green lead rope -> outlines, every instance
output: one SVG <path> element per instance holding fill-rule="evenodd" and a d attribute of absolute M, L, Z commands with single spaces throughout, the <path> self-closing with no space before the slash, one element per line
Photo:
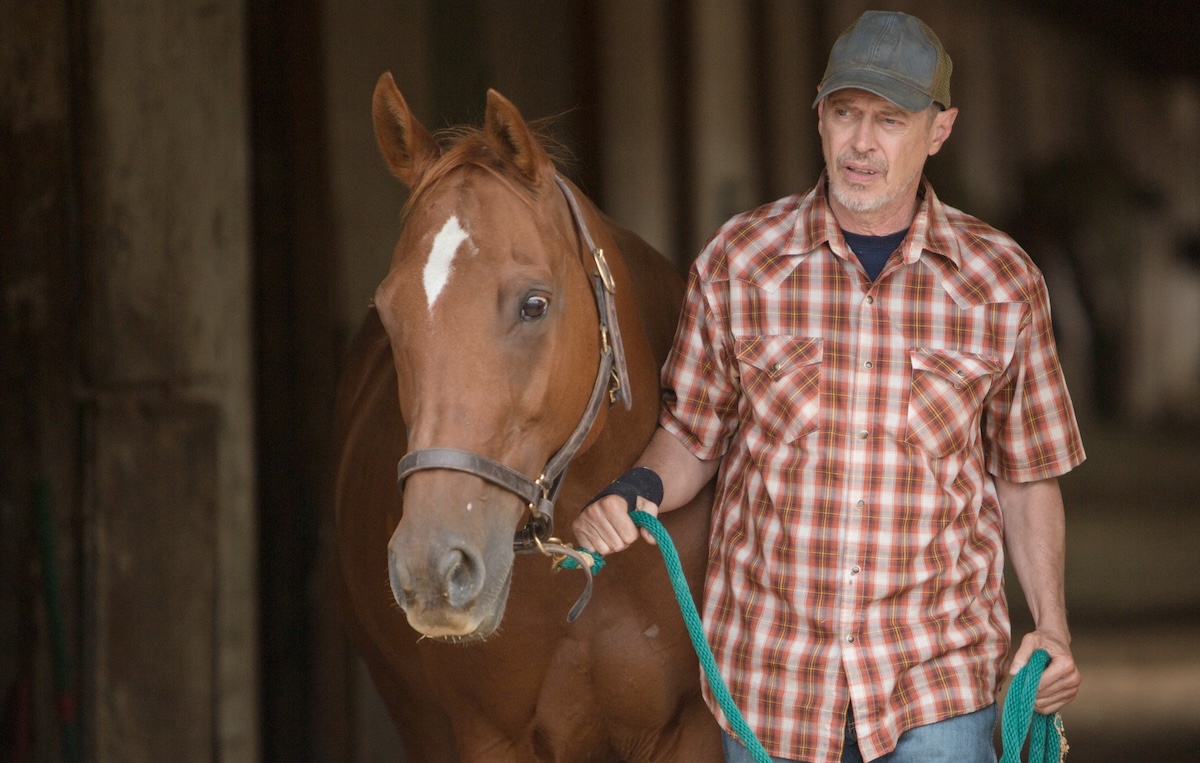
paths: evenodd
<path fill-rule="evenodd" d="M 736 735 L 746 746 L 757 763 L 771 763 L 771 759 L 742 715 L 721 676 L 713 655 L 704 635 L 701 620 L 689 590 L 680 559 L 672 541 L 665 528 L 657 518 L 643 511 L 635 510 L 629 514 L 635 524 L 651 533 L 656 541 L 661 552 L 692 643 L 713 693 Z"/>
<path fill-rule="evenodd" d="M 1034 712 L 1033 706 L 1041 676 L 1051 658 L 1045 650 L 1039 649 L 1034 652 L 1029 661 L 1012 680 L 1004 703 L 1001 733 L 1003 754 L 999 763 L 1021 763 L 1020 755 L 1027 735 L 1029 739 L 1028 763 L 1061 763 L 1068 750 L 1061 718 L 1057 713 L 1049 715 Z"/>
<path fill-rule="evenodd" d="M 715 659 L 703 633 L 701 619 L 697 611 L 676 549 L 666 529 L 657 518 L 643 511 L 635 510 L 629 513 L 635 525 L 648 531 L 654 538 L 663 557 L 689 636 L 712 691 L 736 735 L 748 749 L 756 763 L 772 763 L 771 759 L 744 718 L 734 701 L 717 667 Z M 597 572 L 603 567 L 604 561 L 599 555 L 587 550 L 581 550 L 593 559 L 592 572 Z M 559 566 L 568 569 L 576 568 L 577 564 L 572 558 L 561 560 Z"/>

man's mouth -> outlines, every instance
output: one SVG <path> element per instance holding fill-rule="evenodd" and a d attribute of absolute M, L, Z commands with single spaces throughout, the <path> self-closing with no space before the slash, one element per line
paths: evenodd
<path fill-rule="evenodd" d="M 854 165 L 843 165 L 843 169 L 846 175 L 851 178 L 857 178 L 870 179 L 881 173 L 876 168 Z"/>

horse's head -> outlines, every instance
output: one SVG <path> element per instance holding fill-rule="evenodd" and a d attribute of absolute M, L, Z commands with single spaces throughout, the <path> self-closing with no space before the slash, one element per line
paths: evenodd
<path fill-rule="evenodd" d="M 400 412 L 407 429 L 410 469 L 401 461 L 403 513 L 388 546 L 392 590 L 413 628 L 428 636 L 453 640 L 481 638 L 493 632 L 503 616 L 514 561 L 513 534 L 524 523 L 531 502 L 486 473 L 494 467 L 535 481 L 586 414 L 602 356 L 597 304 L 570 209 L 546 151 L 510 102 L 489 90 L 484 128 L 458 130 L 444 147 L 414 117 L 388 73 L 376 85 L 373 108 L 376 137 L 391 171 L 411 189 L 405 219 L 389 272 L 375 294 L 375 306 L 389 337 L 397 373 Z M 455 460 L 462 453 L 481 456 L 481 469 Z M 600 426 L 583 429 L 585 449 Z"/>

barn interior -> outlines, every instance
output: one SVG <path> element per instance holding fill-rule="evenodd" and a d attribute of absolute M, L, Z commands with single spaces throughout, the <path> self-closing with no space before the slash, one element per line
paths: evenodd
<path fill-rule="evenodd" d="M 371 93 L 380 72 L 391 71 L 414 112 L 431 128 L 481 120 L 486 88 L 495 87 L 572 151 L 566 172 L 612 217 L 642 235 L 684 271 L 709 234 L 731 214 L 812 186 L 822 167 L 811 98 L 833 39 L 867 7 L 914 12 L 936 29 L 955 62 L 953 94 L 960 113 L 952 140 L 927 168 L 940 197 L 1014 235 L 1044 271 L 1054 305 L 1055 331 L 1090 459 L 1062 480 L 1068 515 L 1067 592 L 1084 689 L 1063 714 L 1074 761 L 1189 760 L 1200 747 L 1200 422 L 1200 59 L 1194 52 L 1200 5 L 1152 0 L 1141 4 L 1079 0 L 434 0 L 142 0 L 124 3 L 0 0 L 0 581 L 0 760 L 366 761 L 402 759 L 394 729 L 339 624 L 331 566 L 332 402 L 342 354 L 392 256 L 405 190 L 386 172 L 371 131 Z M 1030 626 L 1013 585 L 1014 632 Z"/>

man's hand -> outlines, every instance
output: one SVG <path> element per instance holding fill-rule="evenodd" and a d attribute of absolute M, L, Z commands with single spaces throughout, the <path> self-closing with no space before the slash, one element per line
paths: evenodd
<path fill-rule="evenodd" d="M 613 553 L 622 550 L 636 540 L 638 531 L 628 514 L 634 510 L 649 506 L 651 515 L 657 516 L 659 507 L 664 498 L 664 484 L 659 474 L 647 466 L 639 465 L 627 471 L 598 493 L 573 524 L 577 542 L 601 554 Z M 653 543 L 648 533 L 642 535 Z"/>
<path fill-rule="evenodd" d="M 1011 664 L 1010 675 L 1014 675 L 1028 663 L 1033 653 L 1040 648 L 1048 653 L 1050 660 L 1040 679 L 1034 705 L 1035 712 L 1047 715 L 1056 712 L 1074 699 L 1078 693 L 1081 683 L 1081 675 L 1072 656 L 1067 639 L 1057 635 L 1041 631 L 1034 631 L 1024 636 Z"/>
<path fill-rule="evenodd" d="M 621 551 L 637 540 L 639 530 L 628 514 L 636 509 L 656 517 L 680 507 L 692 499 L 715 475 L 720 465 L 720 460 L 703 461 L 697 458 L 674 436 L 660 427 L 655 432 L 636 466 L 613 482 L 586 506 L 571 525 L 577 544 L 602 555 Z M 651 544 L 655 544 L 653 536 L 643 529 L 640 535 Z"/>
<path fill-rule="evenodd" d="M 630 518 L 627 500 L 620 495 L 606 495 L 586 507 L 571 525 L 577 543 L 584 548 L 604 555 L 621 551 L 637 540 L 639 529 Z M 654 516 L 658 516 L 658 507 L 644 498 L 637 497 L 637 509 Z M 641 535 L 650 544 L 656 543 L 648 531 L 642 530 Z"/>

